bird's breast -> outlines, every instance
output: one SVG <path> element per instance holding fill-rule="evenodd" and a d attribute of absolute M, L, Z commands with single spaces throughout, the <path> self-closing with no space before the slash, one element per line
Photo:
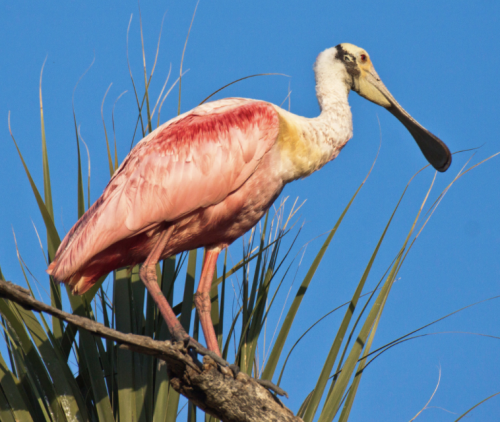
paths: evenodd
<path fill-rule="evenodd" d="M 276 143 L 276 147 L 279 152 L 281 160 L 281 171 L 284 182 L 287 183 L 300 178 L 304 178 L 320 168 L 328 161 L 332 154 L 331 147 L 331 141 L 327 139 L 320 139 L 322 134 L 315 132 L 313 127 L 304 122 L 296 121 L 292 118 L 289 112 L 286 116 L 282 111 L 279 115 L 279 135 Z"/>

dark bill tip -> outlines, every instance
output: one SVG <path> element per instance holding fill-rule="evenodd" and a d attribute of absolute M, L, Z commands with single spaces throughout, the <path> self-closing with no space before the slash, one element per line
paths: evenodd
<path fill-rule="evenodd" d="M 414 138 L 423 154 L 427 160 L 437 171 L 444 172 L 448 169 L 452 161 L 452 156 L 446 144 L 422 126 L 407 114 L 403 109 L 394 105 L 386 109 L 390 112 L 404 125 Z"/>

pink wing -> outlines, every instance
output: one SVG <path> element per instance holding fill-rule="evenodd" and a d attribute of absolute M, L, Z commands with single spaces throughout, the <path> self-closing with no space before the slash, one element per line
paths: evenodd
<path fill-rule="evenodd" d="M 197 209 L 219 203 L 236 190 L 252 175 L 264 155 L 273 145 L 278 135 L 279 123 L 277 113 L 272 105 L 264 102 L 242 99 L 226 99 L 202 105 L 183 115 L 169 121 L 144 138 L 128 155 L 105 189 L 103 194 L 75 225 L 62 242 L 52 263 L 47 271 L 57 279 L 64 281 L 68 279 L 95 255 L 118 241 L 135 235 L 163 222 L 174 221 Z"/>

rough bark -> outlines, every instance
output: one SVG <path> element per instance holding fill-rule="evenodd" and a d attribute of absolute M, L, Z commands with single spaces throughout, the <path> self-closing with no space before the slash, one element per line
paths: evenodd
<path fill-rule="evenodd" d="M 29 291 L 9 282 L 0 280 L 0 296 L 17 303 L 27 309 L 47 313 L 98 336 L 115 341 L 122 348 L 154 356 L 166 362 L 171 384 L 175 390 L 187 398 L 204 411 L 226 422 L 249 422 L 282 421 L 299 422 L 303 420 L 294 415 L 279 399 L 249 376 L 241 372 L 235 377 L 231 369 L 219 366 L 210 358 L 205 355 L 203 364 L 185 348 L 183 343 L 176 343 L 156 341 L 148 337 L 132 334 L 125 334 L 107 327 L 90 319 L 61 311 L 33 298 Z"/>

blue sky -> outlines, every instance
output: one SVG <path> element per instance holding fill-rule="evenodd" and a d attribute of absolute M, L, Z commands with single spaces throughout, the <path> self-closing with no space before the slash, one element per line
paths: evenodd
<path fill-rule="evenodd" d="M 471 162 L 476 163 L 500 150 L 498 108 L 500 84 L 496 75 L 500 64 L 498 48 L 500 5 L 494 2 L 440 1 L 373 2 L 217 1 L 200 0 L 185 57 L 181 111 L 189 110 L 218 88 L 238 78 L 261 72 L 277 72 L 291 75 L 256 78 L 236 84 L 217 95 L 256 98 L 281 104 L 291 88 L 291 112 L 311 117 L 318 114 L 312 65 L 319 51 L 345 41 L 358 45 L 369 51 L 375 68 L 396 99 L 421 123 L 447 143 L 452 151 L 481 147 Z M 6 278 L 19 283 L 23 275 L 18 266 L 12 229 L 23 257 L 39 280 L 46 280 L 43 260 L 32 223 L 42 232 L 43 223 L 8 131 L 7 116 L 10 110 L 12 129 L 37 184 L 42 187 L 41 149 L 38 93 L 40 68 L 47 56 L 43 81 L 44 112 L 54 194 L 54 207 L 59 233 L 68 231 L 76 219 L 76 156 L 71 103 L 73 87 L 95 56 L 95 63 L 76 89 L 75 108 L 83 139 L 88 143 L 92 161 L 91 201 L 97 200 L 109 178 L 100 110 L 105 91 L 112 82 L 104 109 L 108 130 L 112 128 L 111 113 L 115 99 L 127 89 L 115 107 L 115 127 L 120 161 L 126 156 L 134 130 L 136 111 L 126 60 L 126 31 L 132 13 L 129 54 L 136 81 L 142 78 L 138 6 L 135 1 L 37 3 L 24 1 L 5 1 L 0 7 L 0 39 L 2 55 L 0 75 L 0 265 Z M 426 163 L 408 131 L 390 113 L 352 93 L 349 100 L 353 111 L 354 136 L 337 159 L 312 176 L 287 187 L 283 195 L 307 200 L 300 215 L 305 224 L 298 243 L 302 245 L 330 229 L 371 166 L 382 136 L 381 152 L 372 174 L 346 218 L 319 269 L 293 329 L 297 337 L 320 316 L 349 298 L 408 179 Z M 374 348 L 466 305 L 500 294 L 499 156 L 461 178 L 443 200 L 411 252 L 392 291 L 375 340 Z M 430 406 L 418 420 L 450 421 L 484 398 L 499 391 L 498 340 L 467 334 L 449 334 L 430 336 L 401 345 L 384 354 L 365 372 L 350 420 L 409 420 L 422 408 L 434 390 L 441 367 L 441 384 Z M 158 94 L 172 63 L 172 82 L 178 74 L 181 56 L 195 1 L 142 1 L 141 6 L 148 66 L 151 70 L 162 18 L 166 14 L 159 57 L 151 92 Z M 321 368 L 314 362 L 323 361 L 341 317 L 339 313 L 317 328 L 307 343 L 298 348 L 283 382 L 292 397 L 286 403 L 295 411 L 313 386 Z M 393 258 L 435 173 L 428 168 L 414 183 L 390 231 L 367 287 L 373 287 Z M 460 313 L 426 332 L 470 332 L 500 336 L 500 301 L 491 301 Z M 433 198 L 453 179 L 472 153 L 456 154 L 449 172 L 437 176 Z M 500 398 L 496 397 L 474 411 L 470 420 L 497 420 L 500 413 Z M 162 122 L 177 113 L 177 91 L 167 99 L 162 110 Z M 321 239 L 309 243 L 297 281 L 321 245 Z"/>

